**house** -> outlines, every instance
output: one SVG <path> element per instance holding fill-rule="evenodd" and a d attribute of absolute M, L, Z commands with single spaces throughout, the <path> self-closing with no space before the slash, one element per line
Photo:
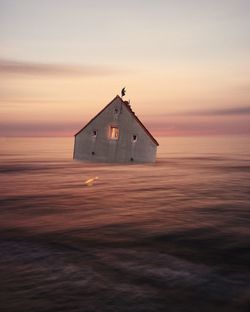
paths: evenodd
<path fill-rule="evenodd" d="M 145 127 L 132 110 L 129 103 L 117 95 L 117 96 L 78 132 L 75 135 L 74 150 L 74 154 L 73 158 L 77 160 L 85 160 L 97 162 L 124 163 L 136 163 L 155 162 L 157 147 L 159 145 L 156 140 Z"/>

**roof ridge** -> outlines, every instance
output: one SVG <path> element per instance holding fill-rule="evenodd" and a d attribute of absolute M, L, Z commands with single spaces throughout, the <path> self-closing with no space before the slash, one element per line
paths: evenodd
<path fill-rule="evenodd" d="M 102 110 L 98 113 L 84 126 L 77 132 L 74 136 L 78 135 L 81 131 L 85 129 L 91 122 L 105 110 L 108 106 L 112 104 L 112 103 L 116 98 L 120 98 L 122 100 L 120 96 L 118 95 L 116 95 Z"/>

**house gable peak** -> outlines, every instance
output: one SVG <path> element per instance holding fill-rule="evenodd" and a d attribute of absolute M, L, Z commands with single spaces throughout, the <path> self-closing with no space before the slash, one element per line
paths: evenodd
<path fill-rule="evenodd" d="M 146 133 L 157 146 L 159 146 L 159 144 L 149 131 L 143 124 L 135 114 L 135 113 L 131 108 L 130 103 L 129 101 L 125 101 L 118 95 L 116 95 L 111 101 L 111 102 L 106 105 L 97 115 L 93 118 L 82 128 L 74 135 L 76 136 L 83 130 L 95 119 L 109 106 L 117 99 L 123 104 L 136 120 L 139 123 Z"/>

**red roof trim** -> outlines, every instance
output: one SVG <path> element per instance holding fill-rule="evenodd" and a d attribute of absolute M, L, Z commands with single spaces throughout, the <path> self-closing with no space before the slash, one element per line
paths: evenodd
<path fill-rule="evenodd" d="M 125 106 L 126 106 L 128 110 L 137 121 L 142 127 L 148 135 L 153 141 L 158 147 L 159 145 L 159 143 L 157 141 L 152 135 L 149 131 L 143 124 L 135 114 L 132 110 L 130 106 L 123 102 Z"/>
<path fill-rule="evenodd" d="M 120 96 L 118 95 L 108 104 L 94 117 L 82 128 L 75 134 L 75 136 L 77 135 L 83 130 L 95 119 L 110 105 L 118 98 L 121 100 L 124 105 L 132 115 L 142 127 L 148 135 L 157 146 L 159 146 L 159 144 L 156 140 L 151 134 L 149 131 L 143 124 L 135 114 L 132 110 L 130 106 L 124 102 Z"/>

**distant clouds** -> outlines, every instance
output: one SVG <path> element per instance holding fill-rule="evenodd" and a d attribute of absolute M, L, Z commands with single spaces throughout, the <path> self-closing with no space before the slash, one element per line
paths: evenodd
<path fill-rule="evenodd" d="M 211 116 L 215 115 L 220 116 L 225 116 L 244 115 L 249 115 L 250 113 L 250 106 L 247 106 L 243 107 L 235 107 L 219 109 L 206 110 L 202 111 L 197 111 L 187 112 L 183 114 L 185 115 L 203 116 Z"/>
<path fill-rule="evenodd" d="M 155 135 L 214 135 L 219 134 L 223 135 L 228 134 L 250 134 L 250 106 L 243 106 L 241 107 L 233 107 L 213 109 L 190 111 L 185 111 L 176 113 L 162 114 L 163 115 L 144 116 L 148 124 L 148 128 L 152 130 Z"/>
<path fill-rule="evenodd" d="M 35 76 L 42 75 L 53 76 L 66 75 L 89 76 L 102 76 L 107 75 L 114 74 L 118 72 L 115 68 L 102 66 L 92 66 L 88 65 L 84 66 L 68 65 L 59 64 L 39 63 L 21 61 L 6 59 L 0 59 L 0 75 L 10 74 L 21 75 L 28 75 Z"/>
<path fill-rule="evenodd" d="M 63 136 L 71 136 L 75 134 L 86 122 L 47 122 L 46 121 L 42 122 L 36 122 L 28 121 L 24 122 L 18 121 L 11 121 L 7 122 L 0 122 L 0 137 L 7 136 L 49 136 L 53 135 L 58 136 L 56 135 Z"/>
<path fill-rule="evenodd" d="M 219 117 L 207 118 L 207 116 L 200 116 L 192 117 L 190 121 L 189 118 L 183 118 L 181 119 L 169 118 L 164 121 L 155 122 L 148 122 L 148 127 L 154 135 L 207 135 L 246 134 L 250 135 L 250 122 L 249 115 L 246 117 L 240 117 L 240 114 L 238 117 L 228 118 L 230 119 Z"/>

